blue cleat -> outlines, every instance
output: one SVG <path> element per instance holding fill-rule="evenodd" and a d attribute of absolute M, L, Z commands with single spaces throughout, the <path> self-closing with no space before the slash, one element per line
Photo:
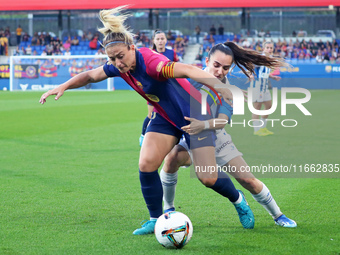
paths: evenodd
<path fill-rule="evenodd" d="M 172 207 L 170 208 L 169 208 L 165 210 L 164 209 L 164 213 L 172 212 L 176 210 L 174 209 L 176 208 Z"/>
<path fill-rule="evenodd" d="M 140 147 L 142 146 L 144 138 L 144 134 L 143 136 L 142 133 L 139 139 L 139 143 Z"/>
<path fill-rule="evenodd" d="M 255 220 L 254 215 L 246 200 L 244 195 L 242 191 L 238 190 L 243 199 L 240 204 L 235 205 L 234 203 L 235 209 L 236 209 L 239 216 L 240 221 L 242 225 L 245 229 L 253 229 L 255 224 Z"/>
<path fill-rule="evenodd" d="M 157 219 L 152 219 L 154 220 L 149 220 L 144 223 L 141 228 L 137 229 L 134 231 L 133 232 L 134 235 L 141 235 L 154 234 L 154 230 Z M 142 224 L 144 222 L 143 220 Z"/>
<path fill-rule="evenodd" d="M 277 225 L 288 228 L 293 228 L 297 227 L 297 223 L 293 220 L 290 219 L 283 214 L 284 215 L 282 215 L 276 219 L 274 220 L 276 225 Z"/>

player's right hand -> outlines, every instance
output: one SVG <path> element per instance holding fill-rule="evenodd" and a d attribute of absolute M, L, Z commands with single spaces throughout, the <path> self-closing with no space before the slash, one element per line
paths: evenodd
<path fill-rule="evenodd" d="M 46 102 L 47 97 L 49 97 L 51 95 L 56 95 L 55 100 L 57 100 L 63 95 L 64 91 L 64 89 L 60 86 L 58 86 L 58 87 L 48 91 L 42 95 L 39 101 L 42 105 L 43 104 Z"/>

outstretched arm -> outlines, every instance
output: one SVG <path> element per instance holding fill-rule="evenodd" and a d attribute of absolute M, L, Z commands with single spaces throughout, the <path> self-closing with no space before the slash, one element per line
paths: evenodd
<path fill-rule="evenodd" d="M 108 77 L 104 71 L 103 66 L 98 67 L 98 68 L 81 73 L 75 76 L 64 83 L 53 89 L 48 91 L 42 95 L 39 102 L 43 105 L 45 103 L 47 98 L 51 95 L 56 95 L 55 100 L 58 100 L 63 94 L 65 90 L 70 89 L 78 88 L 86 85 L 89 83 L 93 83 L 101 81 L 108 78 Z"/>
<path fill-rule="evenodd" d="M 202 70 L 194 66 L 176 62 L 174 65 L 174 78 L 189 78 L 194 80 L 200 83 L 208 85 L 214 88 L 217 92 L 221 93 L 222 96 L 227 103 L 231 105 L 230 101 L 233 97 L 231 92 L 228 88 L 228 86 L 232 86 L 229 83 L 227 84 L 222 83 L 221 81 L 209 73 Z"/>

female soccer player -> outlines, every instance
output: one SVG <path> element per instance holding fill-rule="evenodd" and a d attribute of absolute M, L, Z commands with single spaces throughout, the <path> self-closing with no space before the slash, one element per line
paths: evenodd
<path fill-rule="evenodd" d="M 232 183 L 230 179 L 220 178 L 216 171 L 211 171 L 212 166 L 216 166 L 214 143 L 215 135 L 212 130 L 206 130 L 197 135 L 190 136 L 180 128 L 190 123 L 183 117 L 188 116 L 203 120 L 211 117 L 208 115 L 200 116 L 201 106 L 201 94 L 185 79 L 176 78 L 190 78 L 198 82 L 203 83 L 217 90 L 228 103 L 233 96 L 228 88 L 212 75 L 197 68 L 186 64 L 172 62 L 164 56 L 146 48 L 137 49 L 133 43 L 133 36 L 123 24 L 128 15 L 119 13 L 126 7 L 122 6 L 114 9 L 100 11 L 99 15 L 104 27 L 98 30 L 104 34 L 103 42 L 109 61 L 103 66 L 81 73 L 55 88 L 43 94 L 39 100 L 42 105 L 50 95 L 56 95 L 55 100 L 59 99 L 67 89 L 72 89 L 84 86 L 89 83 L 101 81 L 110 77 L 120 76 L 137 92 L 155 107 L 157 114 L 152 120 L 148 127 L 140 153 L 139 166 L 140 179 L 143 196 L 150 214 L 150 220 L 139 229 L 135 230 L 134 234 L 140 235 L 153 233 L 156 220 L 163 212 L 162 205 L 163 190 L 158 172 L 158 168 L 166 156 L 176 144 L 182 135 L 186 137 L 193 154 L 194 164 L 208 170 L 195 173 L 202 183 L 216 192 L 234 201 L 240 198 L 240 193 L 232 189 Z M 264 56 L 256 52 L 245 52 L 241 62 L 251 73 L 253 64 L 274 67 L 282 65 L 281 60 Z"/>
<path fill-rule="evenodd" d="M 271 69 L 265 66 L 259 66 L 255 68 L 256 77 L 251 76 L 251 82 L 250 86 L 252 86 L 253 101 L 253 105 L 255 109 L 260 110 L 263 104 L 266 111 L 272 107 L 272 103 L 271 94 L 269 90 L 269 78 L 279 81 L 281 77 L 271 74 Z M 252 116 L 254 127 L 254 135 L 262 136 L 273 135 L 274 133 L 268 130 L 266 126 L 268 117 L 268 115 L 262 116 L 260 121 L 259 116 L 253 113 Z M 263 43 L 263 54 L 267 56 L 272 56 L 273 54 L 274 46 L 273 42 L 267 41 Z"/>
<path fill-rule="evenodd" d="M 233 143 L 231 137 L 224 129 L 225 125 L 232 115 L 232 107 L 225 103 L 215 109 L 214 118 L 206 121 L 200 121 L 192 118 L 188 118 L 191 122 L 190 124 L 181 128 L 190 134 L 198 134 L 207 128 L 215 130 L 217 138 L 216 142 L 215 153 L 217 164 L 226 170 L 231 169 L 234 171 L 229 171 L 243 187 L 250 191 L 255 200 L 261 204 L 269 213 L 273 218 L 276 224 L 285 227 L 296 227 L 297 225 L 294 221 L 286 217 L 280 210 L 266 185 L 254 177 L 252 173 L 248 172 L 242 172 L 243 169 L 247 169 L 248 165 L 244 160 L 241 154 L 237 149 Z M 191 157 L 191 153 L 184 139 L 181 139 L 180 143 L 174 147 L 170 153 L 166 156 L 163 168 L 160 173 L 163 188 L 164 212 L 174 211 L 174 206 L 175 190 L 177 182 L 177 172 L 180 166 L 190 166 L 192 162 Z M 217 44 L 211 50 L 206 60 L 207 67 L 205 70 L 224 82 L 232 64 L 230 48 L 226 47 L 229 43 L 224 44 Z"/>
<path fill-rule="evenodd" d="M 175 62 L 179 62 L 179 59 L 174 50 L 166 48 L 167 40 L 166 36 L 164 32 L 160 30 L 156 30 L 154 34 L 153 45 L 152 49 L 157 52 L 165 56 L 171 61 Z M 143 123 L 143 125 L 141 135 L 139 139 L 140 146 L 142 146 L 143 141 L 145 134 L 147 126 L 149 123 L 152 116 L 152 111 L 153 113 L 154 107 L 150 104 L 148 102 L 148 114 Z"/>

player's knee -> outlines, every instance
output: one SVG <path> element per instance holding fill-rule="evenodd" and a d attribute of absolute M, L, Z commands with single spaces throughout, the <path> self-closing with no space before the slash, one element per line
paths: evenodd
<path fill-rule="evenodd" d="M 139 168 L 141 172 L 152 172 L 159 168 L 159 167 L 161 163 L 158 162 L 158 160 L 153 159 L 149 157 L 142 157 L 144 158 L 140 158 L 139 163 Z"/>
<path fill-rule="evenodd" d="M 245 188 L 250 191 L 255 190 L 257 186 L 256 179 L 257 178 L 237 178 L 237 181 Z"/>
<path fill-rule="evenodd" d="M 178 156 L 179 156 L 178 151 L 174 150 L 172 150 L 166 157 L 165 159 L 163 168 L 165 172 L 169 173 L 173 173 L 177 171 L 177 170 L 180 166 L 180 164 Z"/>
<path fill-rule="evenodd" d="M 204 185 L 209 188 L 210 187 L 211 187 L 216 183 L 217 179 L 218 178 L 199 178 L 199 179 L 203 185 Z"/>

